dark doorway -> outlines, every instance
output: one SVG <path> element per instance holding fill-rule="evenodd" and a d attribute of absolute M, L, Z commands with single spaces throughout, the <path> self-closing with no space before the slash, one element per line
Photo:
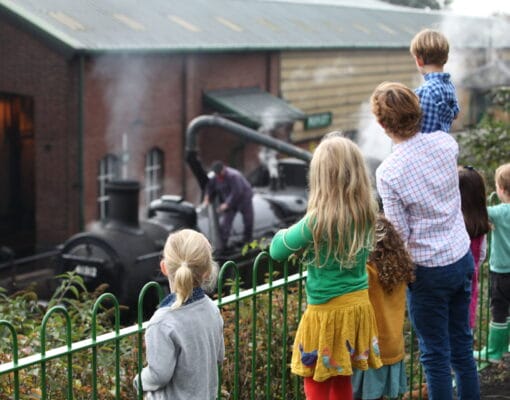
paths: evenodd
<path fill-rule="evenodd" d="M 4 93 L 0 93 L 0 246 L 9 246 L 14 252 L 16 257 L 32 254 L 35 248 L 35 192 L 34 163 L 35 157 L 34 150 L 34 103 L 31 97 Z"/>

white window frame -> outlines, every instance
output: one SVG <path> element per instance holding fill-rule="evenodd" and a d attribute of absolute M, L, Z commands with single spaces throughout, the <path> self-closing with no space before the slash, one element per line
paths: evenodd
<path fill-rule="evenodd" d="M 98 196 L 97 198 L 99 219 L 103 219 L 107 217 L 109 197 L 106 193 L 106 184 L 110 181 L 114 179 L 118 178 L 119 166 L 119 159 L 116 155 L 109 153 L 100 160 L 99 167 L 99 173 L 97 177 L 98 185 Z"/>
<path fill-rule="evenodd" d="M 163 190 L 164 160 L 164 153 L 159 147 L 153 147 L 147 152 L 145 160 L 145 187 L 144 185 L 145 202 L 148 207 L 152 201 L 162 196 Z"/>

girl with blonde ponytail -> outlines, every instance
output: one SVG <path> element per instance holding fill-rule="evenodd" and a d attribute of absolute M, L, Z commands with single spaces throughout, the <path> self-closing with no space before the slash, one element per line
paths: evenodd
<path fill-rule="evenodd" d="M 216 399 L 218 390 L 217 366 L 224 359 L 223 321 L 218 308 L 206 294 L 203 288 L 212 288 L 216 280 L 218 268 L 212 257 L 212 247 L 203 234 L 190 229 L 185 229 L 169 235 L 163 251 L 163 258 L 160 264 L 162 273 L 168 277 L 171 293 L 163 300 L 147 326 L 145 337 L 148 366 L 143 369 L 141 375 L 141 386 L 137 376 L 134 383 L 137 389 L 151 394 L 147 397 L 155 399 Z"/>

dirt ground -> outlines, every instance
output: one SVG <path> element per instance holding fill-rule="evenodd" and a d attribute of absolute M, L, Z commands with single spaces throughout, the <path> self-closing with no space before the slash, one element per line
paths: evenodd
<path fill-rule="evenodd" d="M 479 375 L 480 377 L 481 399 L 495 400 L 502 399 L 510 399 L 510 355 L 507 355 L 500 364 L 491 364 L 487 367 L 481 370 Z"/>

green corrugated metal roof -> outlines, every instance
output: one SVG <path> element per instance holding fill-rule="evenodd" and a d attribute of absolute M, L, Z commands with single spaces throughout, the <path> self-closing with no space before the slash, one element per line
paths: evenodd
<path fill-rule="evenodd" d="M 97 51 L 187 51 L 285 49 L 356 48 L 406 48 L 417 31 L 424 27 L 439 27 L 448 18 L 447 25 L 461 31 L 464 43 L 457 44 L 478 47 L 487 47 L 491 44 L 510 48 L 510 22 L 486 18 L 448 16 L 444 13 L 399 8 L 371 9 L 363 7 L 273 2 L 249 0 L 31 0 L 0 0 L 0 12 L 13 16 L 36 28 L 43 34 L 60 42 L 72 50 Z M 488 39 L 486 32 L 497 34 L 496 38 Z"/>
<path fill-rule="evenodd" d="M 219 111 L 226 116 L 250 127 L 257 129 L 262 126 L 270 128 L 283 123 L 287 123 L 306 118 L 306 114 L 279 98 L 258 88 L 239 88 L 235 89 L 228 89 L 208 91 L 204 93 L 204 100 L 206 104 Z"/>

